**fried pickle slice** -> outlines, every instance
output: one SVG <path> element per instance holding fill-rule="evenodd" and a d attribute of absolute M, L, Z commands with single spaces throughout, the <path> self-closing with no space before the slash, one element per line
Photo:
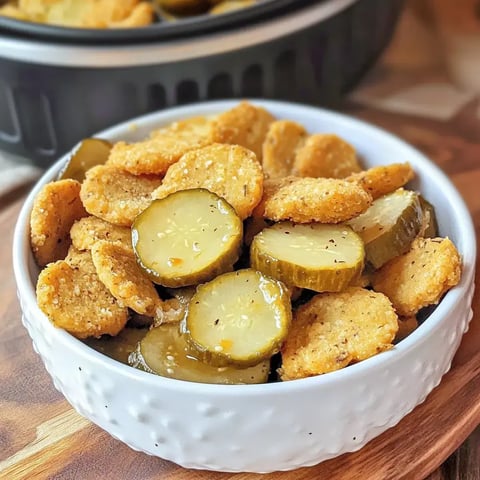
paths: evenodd
<path fill-rule="evenodd" d="M 231 109 L 219 115 L 214 122 L 213 125 L 216 142 L 221 143 L 240 145 L 254 152 L 260 162 L 262 158 L 262 147 L 271 123 L 276 119 L 266 110 L 244 101 Z"/>
<path fill-rule="evenodd" d="M 131 248 L 132 244 L 131 239 L 131 229 L 127 227 L 118 226 L 105 221 L 100 218 L 93 216 L 87 216 L 75 222 L 70 230 L 70 234 L 73 246 L 79 250 L 90 250 L 95 243 L 100 240 L 105 240 L 111 242 L 120 243 Z"/>
<path fill-rule="evenodd" d="M 399 316 L 413 316 L 422 308 L 432 304 L 437 304 L 445 293 L 460 281 L 461 273 L 461 258 L 454 244 L 447 238 L 416 238 L 413 242 L 409 251 L 405 254 L 393 259 L 379 269 L 374 275 L 372 284 L 375 291 L 381 292 L 388 296 Z"/>
<path fill-rule="evenodd" d="M 86 28 L 108 28 L 125 26 L 134 27 L 149 25 L 154 20 L 154 11 L 152 3 L 135 0 L 94 0 L 19 0 L 18 6 L 22 13 L 31 21 L 67 27 Z"/>
<path fill-rule="evenodd" d="M 264 181 L 264 193 L 263 198 L 254 212 L 254 216 L 263 216 L 273 221 L 288 220 L 298 223 L 309 223 L 313 222 L 328 223 L 339 223 L 350 219 L 365 211 L 370 205 L 372 201 L 371 196 L 359 185 L 340 179 L 297 177 L 290 176 L 282 179 Z"/>
<path fill-rule="evenodd" d="M 115 225 L 124 226 L 130 226 L 137 215 L 143 211 L 151 202 L 151 194 L 161 183 L 161 179 L 156 176 L 136 176 L 111 165 L 99 165 L 88 170 L 80 191 L 80 196 L 85 207 L 89 213 Z"/>
<path fill-rule="evenodd" d="M 238 145 L 214 144 L 187 153 L 175 164 L 170 167 L 160 187 L 155 190 L 151 196 L 155 199 L 163 198 L 176 191 L 197 188 L 205 188 L 223 198 L 231 205 L 242 220 L 249 216 L 262 197 L 263 185 L 263 174 L 261 166 L 254 153 Z"/>
<path fill-rule="evenodd" d="M 183 303 L 180 299 L 176 298 L 169 298 L 171 299 L 164 300 L 161 306 L 157 311 L 157 313 L 154 319 L 154 327 L 167 323 L 178 323 L 184 318 L 187 311 L 188 303 Z"/>
<path fill-rule="evenodd" d="M 117 335 L 127 323 L 128 311 L 126 307 L 121 307 L 97 276 L 89 252 L 84 252 L 84 255 L 75 257 L 76 262 L 72 265 L 63 260 L 50 264 L 40 272 L 36 290 L 38 305 L 56 327 L 62 328 L 69 332 L 77 338 L 98 337 L 104 334 Z"/>
<path fill-rule="evenodd" d="M 398 328 L 397 316 L 388 298 L 384 295 L 358 287 L 351 287 L 343 292 L 318 294 L 294 313 L 293 326 L 282 348 L 282 365 L 280 370 L 281 380 L 290 380 L 322 374 L 341 369 L 352 363 L 361 361 L 391 348 Z"/>
<path fill-rule="evenodd" d="M 140 314 L 155 317 L 157 309 L 161 305 L 161 300 L 151 281 L 146 277 L 137 263 L 133 251 L 129 248 L 121 244 L 100 240 L 94 244 L 91 250 L 92 258 L 97 273 L 100 279 L 110 292 L 117 300 L 120 305 L 128 307 Z"/>
<path fill-rule="evenodd" d="M 262 147 L 262 164 L 265 177 L 273 179 L 278 178 L 282 178 L 292 174 L 293 165 L 298 151 L 305 141 L 307 137 L 307 133 L 304 127 L 296 122 L 285 120 L 282 120 L 271 123 Z"/>
<path fill-rule="evenodd" d="M 64 258 L 70 245 L 70 230 L 73 223 L 87 214 L 79 196 L 80 190 L 80 182 L 70 179 L 47 183 L 35 197 L 30 218 L 30 232 L 32 251 L 39 266 L 44 266 L 49 263 Z"/>
<path fill-rule="evenodd" d="M 149 138 L 141 142 L 133 143 L 117 142 L 112 149 L 107 164 L 117 166 L 135 175 L 150 174 L 164 175 L 170 166 L 178 161 L 182 155 L 188 152 L 214 143 L 216 139 L 212 121 L 204 117 L 196 117 L 182 121 L 176 122 L 167 127 L 154 131 Z"/>
<path fill-rule="evenodd" d="M 347 142 L 336 135 L 332 134 L 316 134 L 308 137 L 303 145 L 296 154 L 291 174 L 302 177 L 344 178 L 350 175 L 362 171 L 358 161 L 355 149 Z"/>
<path fill-rule="evenodd" d="M 384 195 L 392 192 L 403 186 L 409 181 L 413 179 L 415 175 L 414 171 L 409 163 L 397 163 L 388 165 L 373 167 L 367 170 L 348 176 L 346 180 L 357 183 L 363 187 L 371 195 L 374 200 Z"/>

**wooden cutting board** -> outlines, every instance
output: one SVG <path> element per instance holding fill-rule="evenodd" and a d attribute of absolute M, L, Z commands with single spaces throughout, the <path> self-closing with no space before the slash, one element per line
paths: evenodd
<path fill-rule="evenodd" d="M 186 470 L 171 463 L 133 451 L 74 412 L 64 399 L 54 388 L 21 323 L 11 264 L 11 241 L 13 226 L 25 192 L 15 192 L 10 197 L 1 199 L 0 223 L 3 240 L 0 244 L 0 394 L 0 478 L 20 480 L 36 478 L 81 479 L 178 479 L 247 480 L 297 480 L 310 479 L 349 480 L 422 479 L 435 470 L 461 444 L 480 422 L 480 316 L 474 315 L 469 331 L 465 336 L 449 373 L 425 401 L 396 426 L 371 442 L 359 452 L 344 455 L 314 467 L 265 475 L 216 473 Z M 381 125 L 420 147 L 447 171 L 463 195 L 472 213 L 478 234 L 480 230 L 480 146 L 475 141 L 473 124 L 455 118 L 451 125 L 372 111 L 355 110 L 354 114 Z M 479 311 L 480 295 L 477 291 L 473 303 L 474 313 Z"/>

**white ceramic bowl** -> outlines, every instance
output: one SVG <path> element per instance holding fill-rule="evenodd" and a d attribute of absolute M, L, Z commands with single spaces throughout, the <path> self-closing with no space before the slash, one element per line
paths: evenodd
<path fill-rule="evenodd" d="M 192 383 L 165 378 L 139 371 L 110 359 L 88 347 L 64 331 L 54 328 L 35 303 L 35 285 L 38 271 L 29 248 L 29 216 L 34 196 L 45 183 L 53 179 L 65 161 L 65 156 L 44 175 L 25 202 L 16 226 L 13 251 L 14 267 L 24 324 L 56 387 L 78 412 L 136 450 L 167 459 L 186 467 L 212 470 L 266 472 L 312 465 L 343 453 L 358 450 L 370 440 L 394 425 L 424 399 L 446 373 L 471 317 L 476 244 L 471 218 L 460 196 L 444 174 L 416 150 L 382 130 L 345 116 L 310 107 L 270 101 L 254 101 L 270 110 L 276 117 L 295 120 L 305 125 L 310 132 L 335 132 L 353 144 L 368 166 L 409 160 L 418 174 L 411 187 L 421 191 L 436 207 L 441 235 L 452 238 L 463 258 L 463 274 L 460 284 L 450 291 L 427 320 L 405 340 L 391 350 L 339 371 L 316 377 L 276 384 L 229 386 Z M 99 136 L 113 140 L 142 138 L 154 127 L 190 116 L 215 114 L 231 107 L 237 102 L 221 101 L 177 108 L 143 117 L 102 132 Z"/>

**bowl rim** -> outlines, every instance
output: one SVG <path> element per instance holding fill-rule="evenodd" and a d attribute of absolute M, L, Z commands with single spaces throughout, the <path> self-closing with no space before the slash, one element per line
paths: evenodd
<path fill-rule="evenodd" d="M 370 135 L 380 136 L 409 153 L 409 158 L 415 158 L 415 163 L 429 169 L 430 177 L 441 184 L 443 194 L 448 197 L 461 232 L 463 271 L 459 284 L 450 290 L 431 314 L 420 327 L 390 350 L 379 354 L 343 369 L 316 376 L 284 382 L 244 385 L 226 385 L 199 383 L 162 377 L 138 370 L 113 359 L 95 350 L 61 329 L 54 327 L 37 305 L 34 284 L 30 282 L 29 263 L 30 249 L 29 236 L 24 233 L 28 229 L 30 212 L 35 195 L 46 182 L 54 179 L 69 155 L 65 154 L 47 170 L 37 182 L 25 200 L 15 226 L 12 251 L 14 275 L 17 283 L 17 292 L 23 308 L 35 315 L 35 321 L 45 322 L 45 327 L 50 329 L 54 337 L 65 343 L 80 361 L 84 358 L 129 378 L 147 383 L 154 387 L 192 393 L 250 396 L 270 394 L 279 391 L 287 392 L 308 390 L 315 386 L 328 388 L 338 383 L 360 378 L 375 368 L 385 368 L 409 354 L 411 350 L 425 344 L 442 319 L 450 314 L 458 304 L 465 300 L 468 290 L 473 283 L 476 257 L 476 237 L 472 219 L 465 203 L 460 194 L 443 171 L 418 150 L 394 135 L 378 127 L 348 115 L 298 103 L 250 98 L 245 100 L 268 109 L 303 111 L 334 120 L 336 133 L 341 131 L 342 125 L 347 125 Z M 160 125 L 183 118 L 218 113 L 238 104 L 240 100 L 217 100 L 175 107 L 137 117 L 104 130 L 94 136 L 107 138 L 128 133 L 135 124 L 154 122 Z"/>

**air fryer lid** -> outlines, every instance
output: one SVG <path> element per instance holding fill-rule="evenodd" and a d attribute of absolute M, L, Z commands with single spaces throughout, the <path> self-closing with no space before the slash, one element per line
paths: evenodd
<path fill-rule="evenodd" d="M 285 14 L 310 3 L 318 3 L 324 0 L 260 0 L 259 2 L 249 7 L 219 15 L 212 15 L 206 14 L 191 16 L 172 22 L 159 21 L 149 26 L 137 28 L 113 29 L 91 29 L 69 28 L 22 21 L 0 16 L 0 34 L 28 37 L 43 40 L 78 43 L 129 43 L 127 44 L 178 37 L 188 37 L 214 31 L 227 30 L 231 28 L 258 22 L 277 15 Z"/>

